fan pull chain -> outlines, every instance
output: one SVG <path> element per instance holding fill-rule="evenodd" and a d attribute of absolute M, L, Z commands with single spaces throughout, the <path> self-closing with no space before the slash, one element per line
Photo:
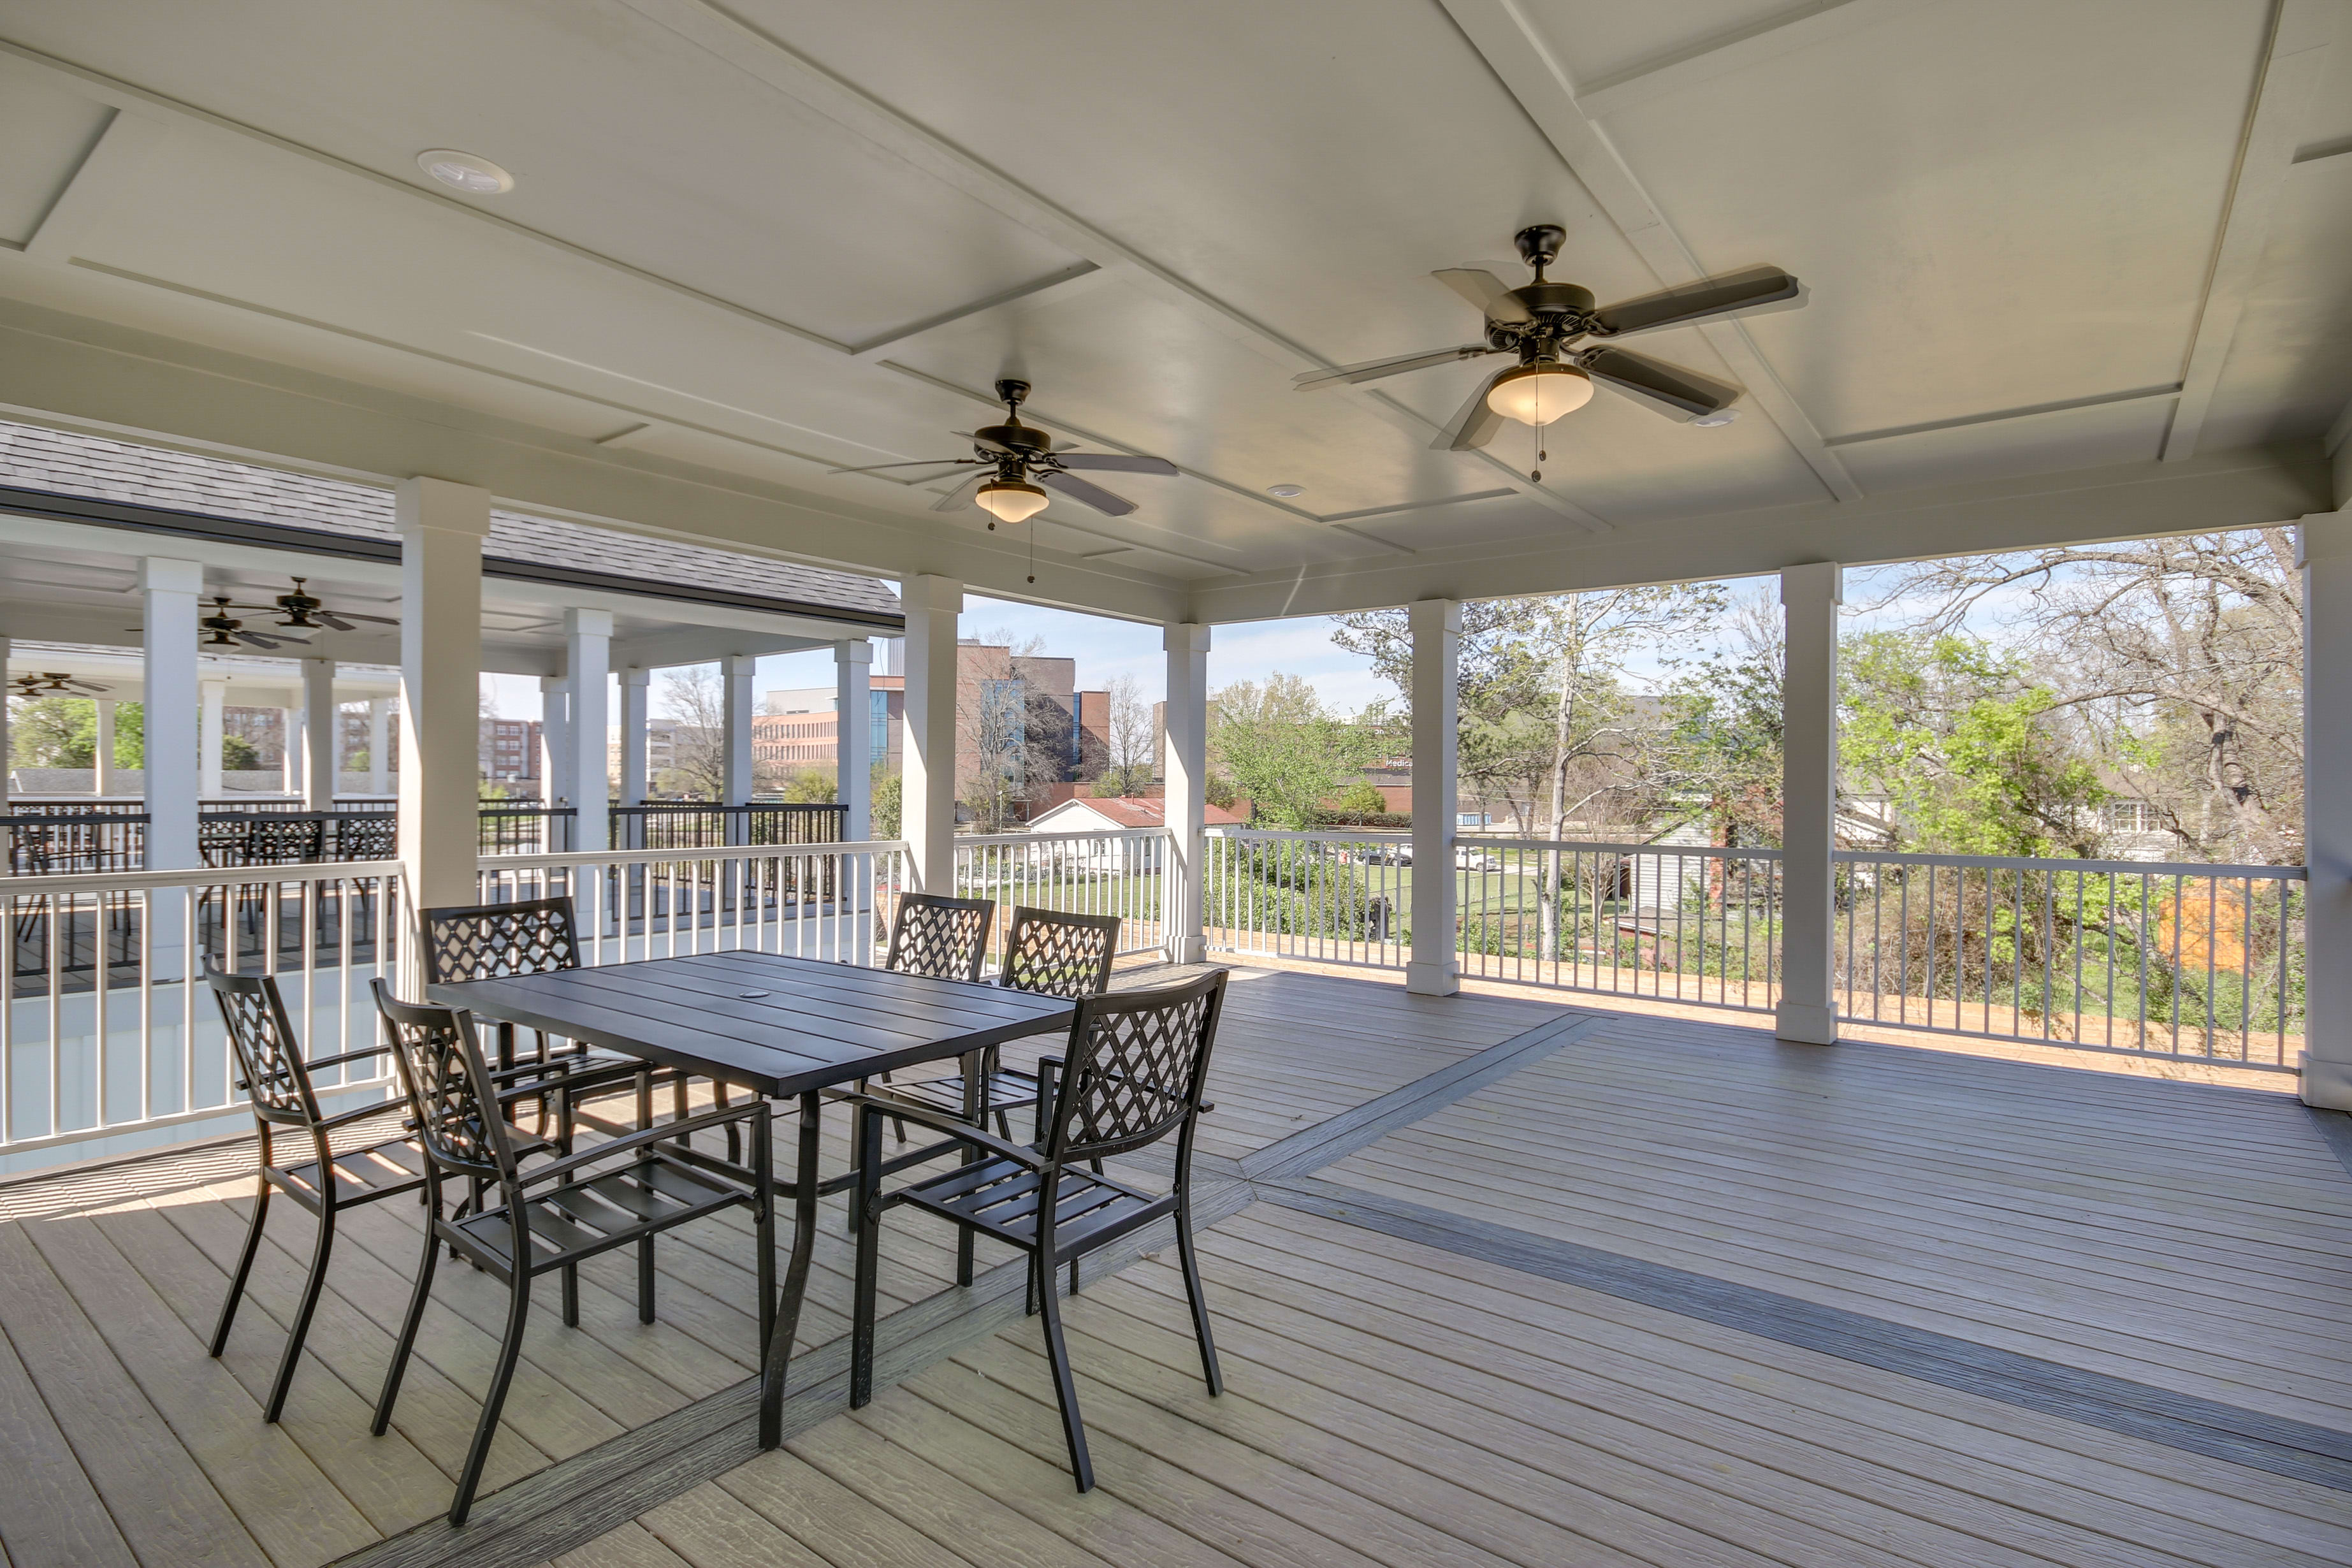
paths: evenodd
<path fill-rule="evenodd" d="M 1031 584 L 1035 583 L 1034 565 L 1034 553 L 1035 544 L 1034 519 L 1030 524 L 1028 533 L 1028 574 L 1026 581 Z"/>
<path fill-rule="evenodd" d="M 1540 482 L 1541 475 L 1540 464 L 1548 458 L 1545 448 L 1544 427 L 1541 418 L 1540 405 L 1542 377 L 1534 377 L 1535 384 L 1533 391 L 1536 417 L 1535 428 L 1537 437 L 1537 466 L 1530 470 L 1530 482 Z"/>

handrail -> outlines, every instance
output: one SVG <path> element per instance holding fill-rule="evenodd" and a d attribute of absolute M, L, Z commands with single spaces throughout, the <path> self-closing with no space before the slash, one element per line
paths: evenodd
<path fill-rule="evenodd" d="M 2302 866 L 2186 863 L 2095 859 L 2066 857 L 2011 857 L 1885 852 L 1870 850 L 1834 850 L 1832 858 L 1841 863 L 1868 863 L 2002 869 L 2231 878 L 2289 880 L 2308 880 L 2307 868 Z"/>
<path fill-rule="evenodd" d="M 300 882 L 401 875 L 404 862 L 394 858 L 366 861 L 307 861 L 248 866 L 12 877 L 0 877 L 0 896 L 21 899 L 86 893 L 104 893 L 255 884 L 272 881 Z"/>
<path fill-rule="evenodd" d="M 1077 841 L 1122 840 L 1135 841 L 1167 837 L 1171 831 L 1165 827 L 1100 830 L 1097 831 L 1081 830 L 1042 834 L 1030 833 L 1005 835 L 958 835 L 953 841 L 956 847 L 1015 847 L 1026 845 Z"/>
<path fill-rule="evenodd" d="M 1654 843 L 1633 845 L 1568 838 L 1495 837 L 1482 835 L 1472 837 L 1456 837 L 1458 846 L 1481 849 L 1513 849 L 1535 852 L 1595 852 L 1625 855 L 1682 855 L 1725 856 L 1779 861 L 1785 853 L 1779 847 L 1753 846 L 1690 845 Z"/>
<path fill-rule="evenodd" d="M 800 844 L 708 845 L 651 849 L 617 849 L 478 856 L 478 871 L 502 873 L 529 869 L 754 858 L 772 856 L 800 857 L 910 852 L 910 844 L 903 840 L 847 842 L 817 842 Z"/>

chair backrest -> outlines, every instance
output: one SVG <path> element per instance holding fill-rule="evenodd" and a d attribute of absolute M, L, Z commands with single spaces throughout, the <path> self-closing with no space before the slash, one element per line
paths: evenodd
<path fill-rule="evenodd" d="M 420 914 L 425 981 L 430 984 L 530 974 L 580 967 L 572 900 L 569 896 L 510 903 L 425 909 Z"/>
<path fill-rule="evenodd" d="M 468 1011 L 435 1005 L 404 1003 L 393 996 L 387 984 L 379 977 L 371 983 L 379 1011 L 386 1022 L 419 1140 L 432 1162 L 446 1170 L 512 1183 L 517 1173 L 517 1159 L 505 1119 L 495 1111 L 495 1100 L 485 1096 L 489 1077 Z"/>
<path fill-rule="evenodd" d="M 343 816 L 336 822 L 336 851 L 339 858 L 348 860 L 391 858 L 397 853 L 396 836 L 396 819 L 391 813 Z"/>
<path fill-rule="evenodd" d="M 257 1117 L 268 1122 L 310 1127 L 321 1118 L 310 1077 L 274 976 L 234 974 L 219 969 L 208 954 L 204 961 L 205 979 L 217 1003 Z"/>
<path fill-rule="evenodd" d="M 247 851 L 249 863 L 270 865 L 318 861 L 323 851 L 325 821 L 318 816 L 265 813 L 256 814 L 247 829 Z"/>
<path fill-rule="evenodd" d="M 1100 994 L 1107 989 L 1118 947 L 1121 917 L 1055 911 L 1015 907 L 997 983 L 1008 988 L 1074 999 Z"/>
<path fill-rule="evenodd" d="M 946 979 L 978 982 L 996 908 L 993 900 L 907 893 L 899 899 L 884 967 L 891 972 Z"/>
<path fill-rule="evenodd" d="M 1044 1152 L 1059 1163 L 1111 1155 L 1154 1142 L 1198 1114 L 1228 974 L 1222 970 L 1185 984 L 1154 991 L 1114 994 L 1080 999 L 1060 1078 Z"/>

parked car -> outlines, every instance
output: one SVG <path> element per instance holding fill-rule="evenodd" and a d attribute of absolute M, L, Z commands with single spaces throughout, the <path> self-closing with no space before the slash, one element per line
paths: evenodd
<path fill-rule="evenodd" d="M 1466 845 L 1457 847 L 1455 853 L 1455 867 L 1460 869 L 1485 871 L 1502 870 L 1503 863 L 1500 858 L 1489 852 Z"/>

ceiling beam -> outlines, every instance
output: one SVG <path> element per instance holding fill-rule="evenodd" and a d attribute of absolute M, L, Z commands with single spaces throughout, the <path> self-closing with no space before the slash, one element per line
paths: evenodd
<path fill-rule="evenodd" d="M 163 121 L 127 109 L 116 109 L 103 131 L 22 248 L 35 261 L 63 263 L 118 204 L 167 131 Z"/>
<path fill-rule="evenodd" d="M 2178 461 L 2193 456 L 2268 241 L 2281 193 L 2294 160 L 2305 105 L 2326 58 L 2336 23 L 2337 0 L 2275 0 L 2268 45 L 2253 89 L 2197 318 L 2185 358 L 2180 400 L 2162 450 L 2164 459 Z"/>
<path fill-rule="evenodd" d="M 1861 564 L 2272 524 L 2328 507 L 2328 475 L 2315 443 L 2209 455 L 2175 464 L 2148 460 L 2106 468 L 1906 490 L 1849 503 L 1827 501 L 1650 523 L 1601 540 L 1515 539 L 1428 551 L 1412 559 L 1373 558 L 1193 586 L 1190 612 L 1197 622 L 1221 623 L 1397 606 L 1425 598 L 1499 598 L 1664 583 L 1722 581 L 1820 560 Z"/>
<path fill-rule="evenodd" d="M 1595 121 L 1580 107 L 1564 69 L 1514 0 L 1440 0 L 1469 42 L 1662 284 L 1673 287 L 1706 274 Z M 1739 321 L 1702 323 L 1698 330 L 1832 496 L 1842 502 L 1862 499 L 1862 489 L 1761 354 Z"/>
<path fill-rule="evenodd" d="M 1073 296 L 1105 281 L 1104 269 L 1090 262 L 1083 261 L 1045 278 L 1030 280 L 854 345 L 849 351 L 852 358 L 870 363 L 931 332 L 1017 304 L 1032 306 Z"/>
<path fill-rule="evenodd" d="M 1600 119 L 1876 25 L 1929 4 L 1932 0 L 1818 0 L 1811 5 L 1704 42 L 1648 63 L 1578 85 L 1573 95 L 1586 115 Z"/>
<path fill-rule="evenodd" d="M 1013 222 L 1291 374 L 1336 366 L 1273 328 L 1110 236 L 796 51 L 779 38 L 707 0 L 623 0 L 630 8 L 779 92 Z M 1502 482 L 1592 532 L 1607 530 L 1605 521 L 1483 452 L 1472 454 Z M 1382 393 L 1359 398 L 1359 405 L 1424 441 L 1440 427 Z"/>
<path fill-rule="evenodd" d="M 2044 416 L 2084 409 L 2172 398 L 2182 390 L 2177 384 L 2099 395 L 2038 405 L 1826 437 L 1828 446 L 1838 447 L 1984 425 Z"/>

